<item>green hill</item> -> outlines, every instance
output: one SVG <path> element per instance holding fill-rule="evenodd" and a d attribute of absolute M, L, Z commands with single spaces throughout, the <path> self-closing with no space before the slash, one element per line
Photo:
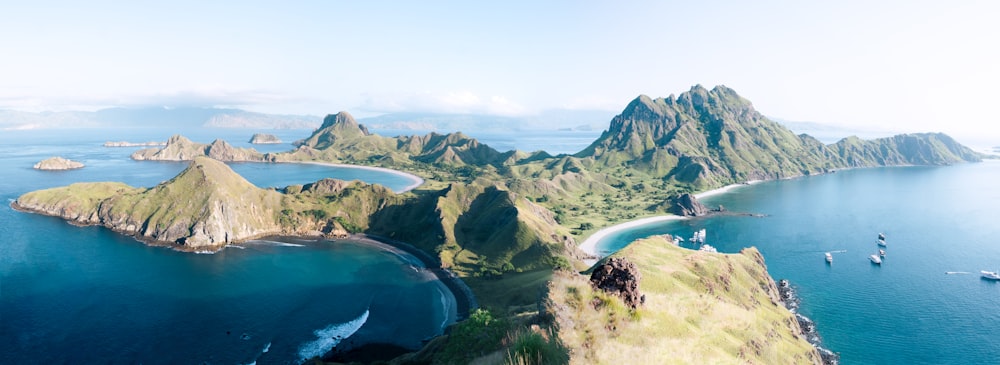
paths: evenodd
<path fill-rule="evenodd" d="M 796 317 L 780 304 L 780 297 L 774 282 L 767 273 L 763 258 L 755 248 L 748 248 L 737 254 L 711 253 L 680 248 L 660 236 L 634 242 L 613 256 L 626 258 L 637 266 L 641 275 L 639 290 L 645 297 L 644 305 L 632 310 L 618 297 L 593 289 L 585 276 L 574 273 L 559 273 L 551 282 L 546 302 L 546 310 L 554 320 L 560 340 L 568 348 L 571 364 L 820 364 L 819 352 L 802 336 Z"/>
<path fill-rule="evenodd" d="M 725 86 L 717 86 L 710 91 L 698 85 L 676 97 L 652 99 L 644 95 L 639 96 L 611 121 L 610 127 L 593 143 L 575 156 L 579 158 L 594 159 L 596 170 L 607 170 L 614 167 L 623 166 L 659 178 L 704 189 L 750 180 L 765 180 L 821 173 L 840 168 L 905 165 L 934 165 L 979 160 L 979 155 L 942 134 L 910 134 L 870 141 L 848 138 L 828 147 L 808 135 L 797 135 L 781 125 L 768 119 L 754 109 L 750 102 Z"/>

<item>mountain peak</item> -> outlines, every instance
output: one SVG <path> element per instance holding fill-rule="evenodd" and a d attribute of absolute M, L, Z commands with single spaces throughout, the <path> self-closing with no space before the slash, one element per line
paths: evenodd
<path fill-rule="evenodd" d="M 336 140 L 350 139 L 372 135 L 365 126 L 358 123 L 351 114 L 345 111 L 341 111 L 336 114 L 327 115 L 324 119 L 322 126 L 318 129 L 308 138 L 298 144 L 320 149 L 326 148 L 334 144 Z"/>
<path fill-rule="evenodd" d="M 219 191 L 224 190 L 240 194 L 245 191 L 253 190 L 257 190 L 258 188 L 234 171 L 226 164 L 218 160 L 205 156 L 196 156 L 189 165 L 189 166 L 173 179 L 163 184 L 165 186 L 180 187 L 179 191 L 183 191 L 189 189 L 204 189 L 206 184 Z"/>
<path fill-rule="evenodd" d="M 340 111 L 340 112 L 333 114 L 328 115 L 324 118 L 323 123 L 320 129 L 325 129 L 330 127 L 349 128 L 358 128 L 359 124 L 351 114 L 345 111 Z"/>

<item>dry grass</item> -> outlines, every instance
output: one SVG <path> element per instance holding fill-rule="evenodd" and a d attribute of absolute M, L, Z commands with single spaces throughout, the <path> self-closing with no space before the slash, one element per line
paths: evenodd
<path fill-rule="evenodd" d="M 755 249 L 732 255 L 693 251 L 678 248 L 660 237 L 635 242 L 617 255 L 624 256 L 637 265 L 642 275 L 640 289 L 646 296 L 646 305 L 632 312 L 617 298 L 594 292 L 584 276 L 559 272 L 550 284 L 549 307 L 555 316 L 561 339 L 570 350 L 572 364 L 618 364 L 627 363 L 670 364 L 810 364 L 819 362 L 819 357 L 811 345 L 798 335 L 798 326 L 792 314 L 777 302 L 776 289 L 763 264 L 763 259 Z"/>

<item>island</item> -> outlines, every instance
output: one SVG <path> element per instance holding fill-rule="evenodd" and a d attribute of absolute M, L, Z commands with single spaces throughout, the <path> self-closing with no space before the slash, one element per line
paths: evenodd
<path fill-rule="evenodd" d="M 70 160 L 58 156 L 43 160 L 37 163 L 33 167 L 34 169 L 43 170 L 65 170 L 76 169 L 84 167 L 84 164 L 79 162 Z"/>
<path fill-rule="evenodd" d="M 270 134 L 259 133 L 255 133 L 248 142 L 254 144 L 279 144 L 284 143 L 277 136 Z"/>
<path fill-rule="evenodd" d="M 232 243 L 268 235 L 326 235 L 361 234 L 407 244 L 430 257 L 437 267 L 467 283 L 481 308 L 469 307 L 468 318 L 418 352 L 402 355 L 394 362 L 471 363 L 501 356 L 522 363 L 661 363 L 669 359 L 692 362 L 817 363 L 830 360 L 805 339 L 794 316 L 784 307 L 760 253 L 751 247 L 736 255 L 675 248 L 664 238 L 636 242 L 611 257 L 630 260 L 639 292 L 623 295 L 592 288 L 585 277 L 612 259 L 594 256 L 593 243 L 608 227 L 644 220 L 659 220 L 708 214 L 697 193 L 752 181 L 783 179 L 834 172 L 841 169 L 883 166 L 941 165 L 980 161 L 983 156 L 941 133 L 904 134 L 870 141 L 850 136 L 830 145 L 790 130 L 758 113 L 750 102 L 725 85 L 708 89 L 698 85 L 679 95 L 655 99 L 642 94 L 630 102 L 595 141 L 579 153 L 552 155 L 545 152 L 499 151 L 461 133 L 386 137 L 371 133 L 346 111 L 326 116 L 321 126 L 287 152 L 261 154 L 253 149 L 237 149 L 222 140 L 200 145 L 180 136 L 171 137 L 166 146 L 138 151 L 131 157 L 137 160 L 191 160 L 189 167 L 169 181 L 147 189 L 118 183 L 83 183 L 26 193 L 10 204 L 16 209 L 61 217 L 76 224 L 104 226 L 145 242 L 187 251 L 217 251 Z M 327 179 L 278 189 L 257 189 L 220 161 L 340 163 L 394 169 L 420 176 L 427 183 L 399 195 L 381 186 Z"/>
<path fill-rule="evenodd" d="M 157 146 L 165 146 L 167 142 L 148 141 L 150 142 L 138 142 L 116 141 L 108 141 L 103 144 L 104 147 L 134 147 Z"/>

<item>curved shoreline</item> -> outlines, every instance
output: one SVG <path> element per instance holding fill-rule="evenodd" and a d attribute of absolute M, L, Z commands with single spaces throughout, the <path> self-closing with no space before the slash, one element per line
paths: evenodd
<path fill-rule="evenodd" d="M 425 267 L 429 271 L 442 283 L 451 291 L 455 299 L 457 316 L 456 321 L 460 321 L 468 317 L 469 313 L 478 308 L 478 304 L 472 291 L 462 280 L 449 270 L 442 268 L 439 261 L 426 252 L 418 248 L 407 243 L 376 235 L 360 233 L 350 234 L 348 240 L 380 245 L 386 245 L 400 250 L 418 259 Z"/>
<path fill-rule="evenodd" d="M 406 178 L 412 181 L 413 183 L 396 192 L 398 195 L 412 190 L 424 184 L 425 180 L 418 176 L 407 172 L 381 167 L 368 166 L 337 163 L 316 161 L 283 161 L 281 162 L 294 163 L 298 163 L 319 165 L 331 167 L 349 168 L 373 171 L 383 172 Z"/>
<path fill-rule="evenodd" d="M 665 215 L 663 216 L 658 216 L 643 218 L 603 228 L 594 233 L 578 246 L 581 251 L 594 258 L 583 260 L 589 265 L 593 265 L 597 261 L 603 257 L 597 252 L 597 244 L 609 235 L 630 229 L 656 223 L 674 220 L 678 220 L 689 219 L 687 217 L 672 215 Z M 700 199 L 716 195 L 723 194 L 737 188 L 762 182 L 762 180 L 754 180 L 746 183 L 732 184 L 719 188 L 695 194 L 695 198 Z"/>

